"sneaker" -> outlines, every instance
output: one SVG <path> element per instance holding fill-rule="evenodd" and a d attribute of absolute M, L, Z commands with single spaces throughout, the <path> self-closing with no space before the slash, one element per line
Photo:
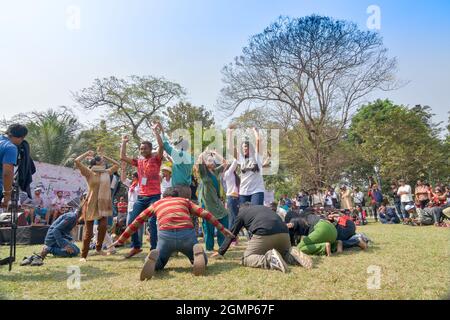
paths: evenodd
<path fill-rule="evenodd" d="M 141 253 L 142 251 L 142 249 L 138 249 L 134 248 L 125 256 L 125 259 L 128 259 L 132 257 L 137 254 Z"/>
<path fill-rule="evenodd" d="M 291 247 L 289 251 L 289 254 L 293 257 L 294 257 L 297 262 L 303 267 L 307 269 L 311 269 L 313 266 L 313 262 L 311 257 L 305 254 L 299 250 L 295 247 Z"/>
<path fill-rule="evenodd" d="M 151 279 L 154 274 L 155 270 L 156 263 L 159 257 L 159 250 L 157 249 L 153 249 L 155 250 L 151 250 L 147 257 L 146 256 L 145 261 L 142 270 L 141 269 L 140 280 L 142 281 Z"/>
<path fill-rule="evenodd" d="M 194 258 L 193 267 L 193 272 L 195 276 L 203 275 L 205 273 L 206 267 L 206 263 L 204 255 L 204 250 L 202 245 L 200 244 L 195 244 L 193 247 Z"/>
<path fill-rule="evenodd" d="M 43 261 L 41 257 L 42 256 L 40 256 L 36 254 L 35 254 L 32 256 L 32 260 L 30 265 L 33 266 L 39 266 L 43 265 Z"/>
<path fill-rule="evenodd" d="M 283 259 L 281 255 L 277 250 L 273 249 L 270 252 L 270 258 L 269 263 L 270 269 L 275 270 L 282 271 L 280 272 L 287 273 L 288 271 L 288 267 L 286 263 Z"/>
<path fill-rule="evenodd" d="M 23 266 L 30 265 L 33 259 L 33 256 L 29 256 L 31 257 L 24 257 L 21 263 L 20 262 L 20 266 Z"/>

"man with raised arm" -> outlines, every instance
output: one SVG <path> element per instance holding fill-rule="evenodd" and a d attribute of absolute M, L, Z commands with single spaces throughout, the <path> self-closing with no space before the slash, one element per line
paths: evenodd
<path fill-rule="evenodd" d="M 158 148 L 156 153 L 152 153 L 152 143 L 149 141 L 141 141 L 139 149 L 141 157 L 136 159 L 128 157 L 126 151 L 127 144 L 129 140 L 128 136 L 123 136 L 121 148 L 121 160 L 137 168 L 140 188 L 139 195 L 127 222 L 128 225 L 132 223 L 136 217 L 153 203 L 161 199 L 160 182 L 159 174 L 162 161 L 163 151 L 163 143 L 159 134 L 157 125 L 153 125 L 152 129 L 158 143 Z M 130 258 L 138 253 L 142 252 L 142 233 L 135 233 L 132 238 L 131 251 L 127 254 L 126 258 Z M 157 245 L 157 235 L 156 218 L 152 217 L 149 222 L 151 249 L 155 249 Z"/>

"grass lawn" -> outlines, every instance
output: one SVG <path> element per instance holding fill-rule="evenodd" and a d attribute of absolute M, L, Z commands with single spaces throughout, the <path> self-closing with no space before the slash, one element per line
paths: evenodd
<path fill-rule="evenodd" d="M 240 258 L 245 247 L 245 243 L 229 251 L 223 260 L 210 260 L 206 276 L 193 277 L 188 259 L 183 256 L 172 258 L 163 272 L 157 273 L 154 278 L 146 282 L 139 281 L 139 273 L 144 257 L 143 253 L 129 260 L 124 260 L 122 256 L 129 249 L 121 248 L 115 256 L 101 257 L 95 256 L 90 258 L 87 263 L 81 264 L 77 258 L 65 259 L 49 256 L 42 267 L 20 267 L 18 263 L 14 264 L 12 272 L 8 272 L 7 266 L 0 267 L 0 298 L 7 299 L 220 299 L 441 299 L 449 296 L 450 272 L 449 246 L 450 242 L 450 230 L 432 227 L 412 227 L 400 225 L 390 225 L 372 224 L 359 228 L 358 232 L 365 232 L 375 243 L 364 253 L 358 249 L 350 250 L 339 256 L 314 258 L 315 268 L 309 271 L 299 267 L 291 267 L 291 272 L 286 274 L 275 271 L 246 268 L 240 266 Z M 80 266 L 81 274 L 80 289 L 67 289 L 68 266 Z M 380 289 L 367 289 L 367 281 L 374 275 L 367 273 L 370 266 L 381 269 Z M 20 262 L 23 257 L 40 250 L 41 246 L 19 246 L 17 258 Z M 8 247 L 4 246 L 0 248 L 0 256 L 5 256 Z"/>

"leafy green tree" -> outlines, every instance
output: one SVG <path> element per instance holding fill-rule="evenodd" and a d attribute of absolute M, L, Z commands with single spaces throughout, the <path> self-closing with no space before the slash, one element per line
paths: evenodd
<path fill-rule="evenodd" d="M 91 86 L 73 94 L 74 100 L 83 108 L 87 110 L 102 109 L 106 111 L 105 119 L 111 128 L 131 131 L 131 135 L 137 145 L 145 135 L 151 131 L 151 122 L 155 120 L 160 120 L 162 111 L 170 104 L 174 103 L 185 95 L 185 91 L 179 84 L 168 81 L 163 78 L 159 78 L 151 76 L 131 76 L 128 80 L 112 77 L 100 79 L 96 79 Z"/>
<path fill-rule="evenodd" d="M 20 114 L 13 118 L 12 122 L 18 121 L 25 124 L 29 131 L 27 139 L 31 147 L 31 154 L 34 159 L 43 162 L 58 165 L 63 165 L 66 161 L 69 155 L 69 151 L 77 132 L 80 128 L 80 124 L 77 118 L 69 108 L 62 107 L 58 110 L 52 109 L 42 112 L 33 112 L 30 114 Z"/>
<path fill-rule="evenodd" d="M 425 120 L 431 118 L 428 109 L 409 109 L 404 106 L 394 105 L 390 100 L 378 100 L 373 103 L 361 107 L 357 114 L 353 117 L 349 132 L 349 140 L 354 146 L 354 150 L 372 166 L 377 165 L 384 180 L 389 182 L 401 178 L 406 179 L 410 184 L 414 185 L 416 179 L 421 178 L 433 182 L 441 181 L 448 178 L 449 170 L 448 154 L 445 150 L 444 143 L 436 135 L 432 125 Z"/>

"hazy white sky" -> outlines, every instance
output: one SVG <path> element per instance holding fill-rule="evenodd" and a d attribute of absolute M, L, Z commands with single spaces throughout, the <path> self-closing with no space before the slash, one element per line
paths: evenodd
<path fill-rule="evenodd" d="M 450 109 L 450 62 L 448 54 L 450 50 L 450 19 L 446 16 L 450 8 L 450 1 L 401 0 L 391 1 L 340 0 L 282 0 L 278 1 L 260 0 L 163 0 L 155 1 L 95 0 L 18 0 L 12 1 L 0 0 L 0 76 L 1 116 L 8 118 L 17 113 L 45 109 L 62 105 L 74 106 L 70 93 L 89 86 L 95 78 L 113 75 L 120 77 L 126 77 L 133 74 L 163 76 L 184 86 L 188 92 L 188 98 L 192 103 L 213 109 L 222 85 L 220 72 L 223 66 L 232 61 L 233 57 L 240 54 L 250 36 L 260 32 L 280 15 L 288 15 L 294 17 L 317 13 L 354 21 L 366 29 L 367 6 L 374 4 L 380 6 L 382 17 L 380 31 L 391 54 L 399 59 L 399 78 L 410 81 L 409 85 L 394 92 L 376 94 L 373 98 L 391 98 L 395 103 L 408 105 L 423 104 L 430 105 L 436 114 L 435 120 L 447 121 L 447 113 Z M 68 10 L 72 5 L 80 10 L 80 24 L 78 29 L 69 18 Z M 78 111 L 78 115 L 83 122 L 98 117 L 100 113 L 89 113 Z"/>

